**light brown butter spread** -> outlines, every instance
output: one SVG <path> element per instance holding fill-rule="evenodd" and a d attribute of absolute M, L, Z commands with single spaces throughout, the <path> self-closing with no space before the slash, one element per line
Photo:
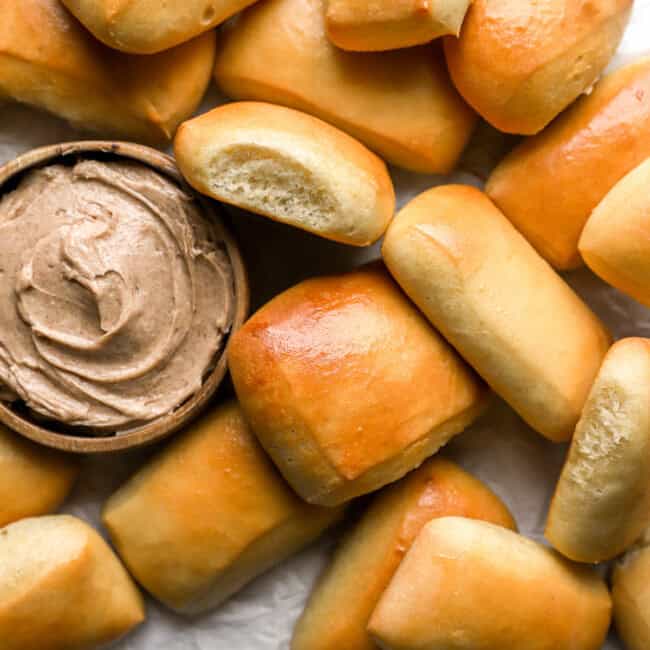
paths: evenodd
<path fill-rule="evenodd" d="M 174 410 L 199 389 L 219 350 L 232 321 L 233 295 L 231 267 L 212 226 L 194 202 L 171 181 L 141 164 L 87 160 L 70 167 L 55 165 L 30 172 L 15 189 L 0 200 L 0 395 L 22 399 L 33 411 L 69 425 L 116 430 L 126 430 Z"/>

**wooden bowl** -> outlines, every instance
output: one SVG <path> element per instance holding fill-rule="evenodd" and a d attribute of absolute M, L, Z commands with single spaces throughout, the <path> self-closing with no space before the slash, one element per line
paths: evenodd
<path fill-rule="evenodd" d="M 185 183 L 172 158 L 158 151 L 142 145 L 107 141 L 82 141 L 49 146 L 33 150 L 9 162 L 0 168 L 0 195 L 6 191 L 6 185 L 31 168 L 57 163 L 66 158 L 86 158 L 105 159 L 128 158 L 142 163 L 165 175 L 183 187 L 185 191 L 197 197 L 205 213 L 213 218 L 219 233 L 226 247 L 233 271 L 235 306 L 231 333 L 241 326 L 247 315 L 249 307 L 249 288 L 244 264 L 237 244 L 222 222 L 218 212 L 217 204 L 197 194 Z M 49 447 L 76 453 L 91 453 L 110 452 L 143 446 L 165 438 L 188 424 L 202 412 L 221 383 L 226 371 L 227 341 L 214 367 L 206 378 L 200 390 L 174 411 L 128 432 L 108 436 L 84 436 L 51 430 L 41 422 L 37 423 L 0 401 L 0 423 L 36 442 Z"/>

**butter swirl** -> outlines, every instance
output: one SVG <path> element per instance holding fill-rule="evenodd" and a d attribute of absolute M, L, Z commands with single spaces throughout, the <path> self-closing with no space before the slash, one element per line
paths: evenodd
<path fill-rule="evenodd" d="M 66 424 L 118 431 L 134 427 L 173 410 L 198 390 L 232 322 L 233 286 L 230 264 L 218 242 L 213 228 L 197 207 L 174 183 L 139 163 L 86 161 L 68 167 L 56 165 L 30 172 L 15 190 L 0 200 L 0 385 L 35 411 Z"/>

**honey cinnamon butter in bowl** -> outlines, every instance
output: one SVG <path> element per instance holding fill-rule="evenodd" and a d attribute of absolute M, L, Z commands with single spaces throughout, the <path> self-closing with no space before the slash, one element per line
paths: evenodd
<path fill-rule="evenodd" d="M 189 193 L 169 157 L 139 145 L 83 142 L 31 151 L 0 170 L 0 420 L 17 431 L 50 445 L 83 452 L 119 449 L 149 442 L 177 430 L 199 412 L 217 388 L 225 372 L 223 354 L 230 332 L 243 321 L 247 305 L 246 281 L 238 250 L 211 206 Z"/>

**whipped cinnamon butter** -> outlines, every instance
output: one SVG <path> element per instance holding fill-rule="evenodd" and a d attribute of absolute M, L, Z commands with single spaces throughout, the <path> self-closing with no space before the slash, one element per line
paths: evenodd
<path fill-rule="evenodd" d="M 17 188 L 0 199 L 0 395 L 22 399 L 35 412 L 69 425 L 122 431 L 172 411 L 199 389 L 230 327 L 233 309 L 233 282 L 229 260 L 222 250 L 212 225 L 192 200 L 171 181 L 139 163 L 86 161 L 71 167 L 54 165 L 28 173 Z"/>

